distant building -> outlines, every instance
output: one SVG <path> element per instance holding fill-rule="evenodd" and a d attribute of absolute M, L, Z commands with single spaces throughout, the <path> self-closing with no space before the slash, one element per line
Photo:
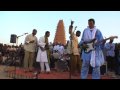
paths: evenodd
<path fill-rule="evenodd" d="M 55 34 L 54 43 L 57 43 L 55 42 L 60 43 L 61 43 L 65 45 L 66 44 L 66 40 L 65 31 L 64 24 L 63 20 L 59 20 L 57 27 L 56 33 Z"/>

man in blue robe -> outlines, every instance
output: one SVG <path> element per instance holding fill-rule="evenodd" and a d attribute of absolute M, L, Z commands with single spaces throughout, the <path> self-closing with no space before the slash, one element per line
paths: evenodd
<path fill-rule="evenodd" d="M 98 43 L 99 42 L 99 44 L 95 44 L 94 49 L 95 47 L 94 51 L 94 55 L 92 55 L 92 51 L 91 51 L 87 53 L 86 53 L 84 49 L 82 52 L 82 60 L 83 60 L 82 64 L 81 75 L 81 79 L 87 79 L 87 77 L 88 73 L 91 60 L 91 57 L 93 60 L 92 56 L 96 56 L 94 57 L 95 63 L 96 64 L 92 66 L 93 68 L 92 75 L 92 79 L 100 79 L 100 67 L 104 62 L 103 54 L 101 49 L 105 46 L 104 45 L 103 42 L 101 42 L 100 41 L 103 41 L 101 40 L 105 41 L 103 40 L 103 36 L 101 32 L 101 31 L 94 26 L 95 24 L 95 20 L 93 19 L 89 19 L 88 21 L 88 25 L 89 25 L 83 32 L 83 33 L 80 43 L 80 47 L 81 45 L 83 49 L 88 47 L 87 46 L 85 43 L 86 42 L 88 42 L 95 39 L 96 43 Z"/>

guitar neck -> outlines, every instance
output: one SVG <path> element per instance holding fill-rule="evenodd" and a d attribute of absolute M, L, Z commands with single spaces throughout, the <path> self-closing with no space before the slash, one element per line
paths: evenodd
<path fill-rule="evenodd" d="M 118 38 L 117 36 L 112 36 L 114 37 L 108 37 L 110 38 L 103 39 L 97 42 L 97 44 L 110 39 L 113 38 L 111 39 Z M 96 41 L 93 41 L 93 38 L 92 40 L 84 42 L 86 44 L 90 43 L 94 43 Z"/>
<path fill-rule="evenodd" d="M 100 41 L 96 43 L 101 43 L 102 42 L 110 39 L 111 38 L 107 38 L 105 39 L 100 40 L 102 41 Z"/>
<path fill-rule="evenodd" d="M 99 43 L 107 40 L 111 39 L 111 37 L 104 39 L 99 42 Z M 113 39 L 118 37 L 115 37 L 117 36 L 113 37 Z"/>
<path fill-rule="evenodd" d="M 105 38 L 107 39 L 103 39 L 101 42 L 111 39 L 109 38 Z"/>

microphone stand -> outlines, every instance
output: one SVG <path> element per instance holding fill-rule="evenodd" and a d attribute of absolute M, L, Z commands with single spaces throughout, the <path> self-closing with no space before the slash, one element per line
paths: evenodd
<path fill-rule="evenodd" d="M 16 76 L 16 59 L 15 62 L 15 66 L 14 75 L 13 79 L 17 79 Z"/>
<path fill-rule="evenodd" d="M 76 26 L 74 31 L 72 33 L 73 25 L 74 21 L 71 20 L 71 25 L 69 27 L 70 41 L 70 45 L 71 43 L 70 50 L 71 54 L 70 55 L 70 66 L 69 77 L 71 80 L 71 62 L 73 58 L 72 57 L 73 52 L 72 51 L 72 43 L 73 35 L 77 27 L 78 26 Z"/>
<path fill-rule="evenodd" d="M 14 70 L 14 76 L 13 79 L 18 79 L 16 78 L 16 54 L 15 57 L 13 57 L 13 60 L 15 60 L 14 62 L 15 63 L 15 67 L 14 68 L 15 68 Z M 18 53 L 16 52 L 16 53 Z M 17 51 L 17 50 L 16 50 Z M 15 53 L 15 52 L 14 53 Z"/>
<path fill-rule="evenodd" d="M 32 78 L 35 79 L 39 79 L 39 77 L 38 77 L 40 73 L 38 69 L 35 70 L 37 71 L 33 74 L 36 75 Z M 35 61 L 35 66 L 37 69 L 37 63 Z M 36 57 L 37 55 L 37 51 L 35 55 Z"/>

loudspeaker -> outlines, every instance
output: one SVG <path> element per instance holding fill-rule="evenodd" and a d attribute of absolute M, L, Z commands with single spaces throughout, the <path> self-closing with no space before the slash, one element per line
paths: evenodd
<path fill-rule="evenodd" d="M 10 43 L 16 43 L 16 41 L 17 35 L 13 34 L 11 34 Z"/>

